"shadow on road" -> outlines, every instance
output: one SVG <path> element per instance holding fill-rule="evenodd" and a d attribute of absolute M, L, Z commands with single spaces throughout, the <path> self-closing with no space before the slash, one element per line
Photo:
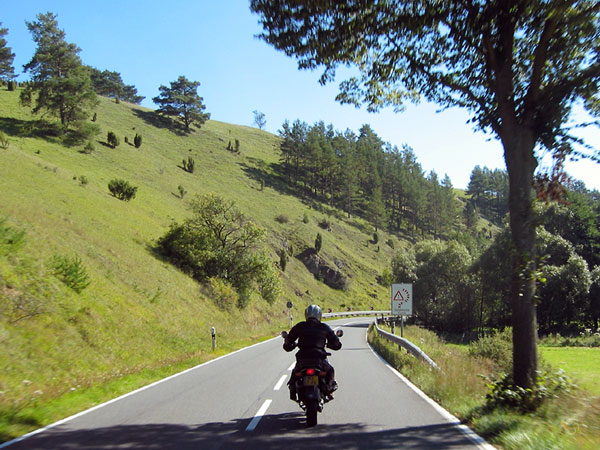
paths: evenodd
<path fill-rule="evenodd" d="M 460 434 L 452 424 L 445 424 L 377 431 L 368 430 L 364 424 L 359 423 L 337 424 L 320 424 L 313 428 L 306 428 L 301 413 L 286 413 L 282 414 L 264 416 L 259 425 L 254 431 L 246 432 L 250 419 L 241 419 L 225 422 L 217 422 L 194 425 L 160 424 L 138 425 L 121 425 L 103 428 L 75 430 L 68 430 L 64 425 L 34 436 L 8 447 L 10 449 L 44 449 L 65 450 L 69 449 L 100 450 L 119 448 L 136 449 L 211 449 L 304 449 L 308 448 L 329 449 L 373 449 L 420 448 L 453 449 L 470 446 L 468 440 Z"/>

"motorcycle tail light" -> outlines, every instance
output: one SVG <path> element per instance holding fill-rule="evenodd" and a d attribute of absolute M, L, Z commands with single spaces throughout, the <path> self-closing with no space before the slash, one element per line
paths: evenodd
<path fill-rule="evenodd" d="M 315 374 L 315 370 L 311 368 L 310 368 L 306 370 L 306 375 L 313 375 Z"/>

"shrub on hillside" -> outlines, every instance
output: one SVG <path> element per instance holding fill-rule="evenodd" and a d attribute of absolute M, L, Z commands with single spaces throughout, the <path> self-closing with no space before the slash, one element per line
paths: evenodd
<path fill-rule="evenodd" d="M 187 160 L 183 159 L 182 162 L 182 169 L 189 173 L 193 173 L 195 169 L 195 163 L 194 159 L 190 156 Z"/>
<path fill-rule="evenodd" d="M 55 276 L 60 279 L 63 283 L 78 293 L 84 290 L 91 282 L 86 270 L 78 256 L 71 258 L 67 256 L 59 255 L 55 255 L 52 259 L 50 265 Z"/>
<path fill-rule="evenodd" d="M 136 133 L 135 137 L 134 138 L 134 144 L 135 148 L 137 148 L 141 147 L 142 143 L 142 136 Z"/>
<path fill-rule="evenodd" d="M 86 154 L 90 154 L 94 152 L 95 148 L 94 143 L 93 145 L 92 141 L 88 141 L 86 145 L 82 151 L 82 153 Z"/>
<path fill-rule="evenodd" d="M 331 221 L 327 220 L 328 219 L 323 219 L 317 224 L 323 229 L 329 231 L 331 231 L 331 225 L 332 225 Z"/>
<path fill-rule="evenodd" d="M 62 140 L 65 145 L 70 146 L 82 145 L 84 142 L 89 141 L 88 142 L 96 138 L 101 132 L 100 127 L 96 124 L 91 123 L 82 121 L 78 121 L 74 123 L 74 127 L 70 129 L 63 135 Z"/>
<path fill-rule="evenodd" d="M 107 142 L 110 147 L 115 148 L 120 145 L 120 141 L 119 139 L 114 132 L 110 131 L 107 134 Z"/>
<path fill-rule="evenodd" d="M 239 297 L 236 291 L 227 281 L 217 277 L 212 277 L 208 279 L 207 283 L 210 290 L 210 294 L 212 299 L 219 309 L 227 311 L 231 311 L 234 306 L 238 303 Z"/>
<path fill-rule="evenodd" d="M 280 267 L 283 273 L 284 272 L 285 272 L 287 264 L 288 258 L 287 253 L 284 248 L 279 252 L 280 260 Z"/>
<path fill-rule="evenodd" d="M 384 287 L 388 287 L 392 285 L 393 281 L 392 273 L 391 273 L 390 269 L 386 267 L 383 271 L 381 275 L 377 278 L 378 283 Z"/>
<path fill-rule="evenodd" d="M 252 291 L 256 289 L 264 299 L 271 303 L 277 298 L 280 288 L 280 281 L 267 254 L 261 250 L 265 232 L 237 210 L 234 203 L 211 194 L 195 197 L 190 204 L 193 215 L 181 224 L 173 223 L 165 235 L 158 239 L 156 250 L 163 256 L 198 280 L 203 282 L 215 277 L 225 280 L 238 292 L 238 307 L 244 307 L 248 302 Z"/>
<path fill-rule="evenodd" d="M 314 247 L 316 254 L 317 252 L 318 254 L 322 247 L 322 237 L 320 233 L 317 233 L 315 241 L 315 247 Z"/>
<path fill-rule="evenodd" d="M 287 215 L 281 214 L 275 217 L 275 221 L 281 224 L 284 224 L 289 222 L 289 219 Z"/>
<path fill-rule="evenodd" d="M 119 179 L 114 179 L 109 182 L 108 187 L 109 190 L 113 196 L 121 200 L 128 201 L 135 198 L 136 193 L 138 188 L 131 185 L 125 180 Z"/>
<path fill-rule="evenodd" d="M 6 225 L 6 219 L 0 217 L 0 255 L 5 254 L 13 253 L 24 245 L 25 241 L 25 232 L 16 230 Z"/>

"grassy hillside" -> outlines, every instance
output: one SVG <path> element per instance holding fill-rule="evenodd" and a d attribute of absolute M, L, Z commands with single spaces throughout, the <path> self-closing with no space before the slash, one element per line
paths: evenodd
<path fill-rule="evenodd" d="M 19 250 L 0 251 L 0 424 L 0 438 L 8 437 L 88 405 L 85 401 L 41 416 L 26 417 L 23 411 L 30 407 L 50 404 L 56 399 L 142 371 L 178 363 L 188 365 L 212 358 L 210 326 L 217 327 L 220 353 L 272 335 L 289 325 L 285 303 L 294 301 L 293 317 L 299 318 L 305 305 L 316 302 L 326 309 L 389 307 L 388 290 L 376 284 L 376 277 L 389 262 L 393 250 L 384 242 L 393 238 L 380 232 L 380 246 L 369 244 L 373 229 L 361 220 L 305 202 L 291 195 L 275 174 L 278 137 L 254 128 L 210 121 L 190 135 L 181 135 L 153 125 L 149 109 L 100 97 L 96 122 L 102 130 L 91 154 L 82 153 L 83 147 L 65 147 L 58 138 L 36 136 L 35 117 L 18 105 L 18 92 L 0 91 L 0 129 L 9 135 L 9 149 L 0 149 L 0 218 L 6 218 L 5 226 L 26 232 L 24 244 Z M 236 202 L 241 211 L 267 230 L 268 245 L 274 262 L 285 240 L 293 245 L 295 255 L 313 244 L 318 231 L 323 235 L 322 256 L 333 265 L 337 261 L 352 281 L 347 292 L 330 289 L 311 275 L 299 260 L 292 258 L 281 275 L 284 289 L 280 299 L 271 306 L 256 296 L 247 309 L 228 313 L 218 309 L 204 287 L 155 255 L 151 248 L 172 222 L 187 217 L 186 201 L 196 194 L 213 192 Z M 52 275 L 50 260 L 56 255 L 80 258 L 92 282 L 79 295 Z M 106 188 L 112 178 L 123 178 L 138 188 L 137 197 L 130 202 L 118 201 Z M 114 149 L 104 145 L 109 130 L 121 138 L 121 145 Z M 192 175 L 178 166 L 191 155 L 197 168 Z M 238 156 L 226 149 L 228 141 L 240 140 L 241 151 Z M 137 132 L 144 138 L 140 149 L 124 142 L 126 135 L 131 143 Z M 326 218 L 332 222 L 332 232 L 321 230 L 317 223 Z M 178 196 L 180 184 L 188 193 L 183 199 Z M 289 219 L 285 224 L 274 219 L 283 215 Z"/>

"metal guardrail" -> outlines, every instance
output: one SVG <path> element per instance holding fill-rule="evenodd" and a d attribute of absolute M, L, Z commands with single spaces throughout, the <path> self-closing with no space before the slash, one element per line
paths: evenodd
<path fill-rule="evenodd" d="M 411 342 L 406 339 L 385 331 L 379 328 L 375 320 L 375 328 L 379 335 L 389 341 L 399 345 L 404 348 L 410 353 L 424 361 L 437 370 L 441 370 L 433 360 L 427 355 L 417 346 Z"/>
<path fill-rule="evenodd" d="M 349 317 L 353 317 L 364 316 L 374 315 L 376 316 L 389 314 L 392 312 L 389 310 L 385 311 L 353 311 L 341 312 L 323 313 L 322 316 L 324 318 Z"/>
<path fill-rule="evenodd" d="M 378 327 L 377 320 L 374 321 L 375 328 L 379 335 L 385 339 L 398 345 L 405 349 L 416 357 L 424 361 L 437 370 L 441 370 L 434 361 L 417 346 L 408 340 L 391 333 L 385 331 Z M 388 310 L 386 311 L 361 311 L 353 312 L 353 311 L 329 313 L 323 313 L 323 318 L 349 317 L 366 316 L 372 315 L 379 316 L 389 315 L 392 311 Z"/>

